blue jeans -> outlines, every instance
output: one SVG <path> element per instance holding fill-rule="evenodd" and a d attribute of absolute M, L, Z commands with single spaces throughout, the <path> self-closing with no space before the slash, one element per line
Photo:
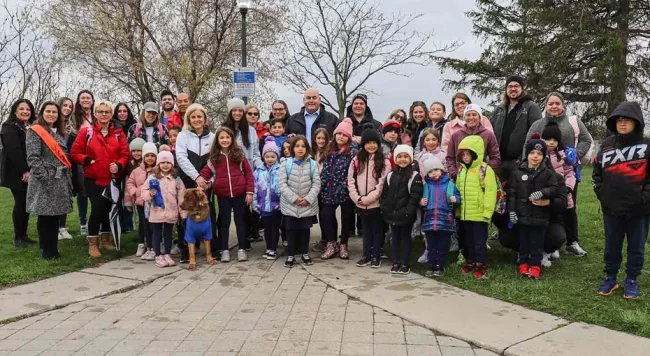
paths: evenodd
<path fill-rule="evenodd" d="M 625 218 L 626 217 L 615 217 L 604 214 L 605 244 L 604 258 L 605 266 L 605 273 L 609 276 L 616 276 L 622 264 L 622 255 L 623 241 L 627 236 L 627 260 L 626 271 L 628 277 L 634 279 L 640 274 L 644 264 L 644 258 L 645 246 L 648 234 L 650 218 L 649 216 Z"/>
<path fill-rule="evenodd" d="M 170 253 L 172 245 L 172 232 L 174 224 L 166 223 L 150 223 L 152 231 L 153 242 L 155 255 L 157 256 L 161 255 L 161 239 L 164 239 L 165 253 L 168 254 Z"/>
<path fill-rule="evenodd" d="M 408 265 L 409 263 L 410 255 L 412 247 L 412 238 L 411 233 L 412 225 L 402 225 L 404 226 L 391 225 L 392 240 L 391 242 L 393 263 L 396 264 L 400 263 L 400 243 L 402 246 L 402 252 L 401 265 Z"/>
<path fill-rule="evenodd" d="M 425 231 L 425 233 L 427 244 L 427 250 L 428 254 L 427 259 L 431 267 L 439 266 L 438 267 L 444 268 L 446 260 L 446 255 L 449 249 L 450 240 L 452 233 L 451 231 Z"/>

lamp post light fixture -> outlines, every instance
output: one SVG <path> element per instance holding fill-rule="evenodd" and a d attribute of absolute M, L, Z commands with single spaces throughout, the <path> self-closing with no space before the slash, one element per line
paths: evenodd
<path fill-rule="evenodd" d="M 246 26 L 247 14 L 252 5 L 252 0 L 236 0 L 236 3 L 240 11 L 242 18 L 241 38 L 242 42 L 241 55 L 241 64 L 242 68 L 247 68 L 247 47 Z M 248 105 L 248 97 L 242 97 L 243 101 Z"/>

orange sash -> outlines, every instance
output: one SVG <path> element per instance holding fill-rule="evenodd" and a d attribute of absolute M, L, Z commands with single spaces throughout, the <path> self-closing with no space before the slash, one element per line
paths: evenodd
<path fill-rule="evenodd" d="M 30 128 L 40 137 L 52 152 L 66 167 L 71 168 L 71 164 L 66 155 L 64 151 L 55 139 L 40 125 L 32 125 Z"/>

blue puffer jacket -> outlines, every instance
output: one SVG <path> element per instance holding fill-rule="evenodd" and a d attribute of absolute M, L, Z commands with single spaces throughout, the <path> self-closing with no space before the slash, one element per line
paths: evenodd
<path fill-rule="evenodd" d="M 343 203 L 349 199 L 349 194 L 347 178 L 348 169 L 353 159 L 356 155 L 357 151 L 353 146 L 348 154 L 339 151 L 333 153 L 324 160 L 323 168 L 321 172 L 321 195 L 323 204 L 334 205 Z"/>
<path fill-rule="evenodd" d="M 423 231 L 455 231 L 455 222 L 452 205 L 449 200 L 452 196 L 456 196 L 456 204 L 459 204 L 461 200 L 460 193 L 453 182 L 450 179 L 448 174 L 444 174 L 437 180 L 427 176 L 425 182 L 423 192 L 423 198 L 427 198 L 428 202 L 426 207 L 422 225 Z"/>
<path fill-rule="evenodd" d="M 280 190 L 278 184 L 278 172 L 280 164 L 276 162 L 273 166 L 269 167 L 265 164 L 262 165 L 256 168 L 253 175 L 255 187 L 254 196 L 252 207 L 255 211 L 259 212 L 261 216 L 270 216 L 275 211 L 280 209 Z"/>

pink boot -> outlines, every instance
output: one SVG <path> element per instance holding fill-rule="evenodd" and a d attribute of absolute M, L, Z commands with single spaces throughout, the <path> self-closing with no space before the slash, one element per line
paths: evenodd
<path fill-rule="evenodd" d="M 171 255 L 169 254 L 165 254 L 164 257 L 164 259 L 168 266 L 175 266 L 176 264 L 171 257 Z"/>
<path fill-rule="evenodd" d="M 340 259 L 349 259 L 349 253 L 347 248 L 347 244 L 340 244 L 340 246 L 339 255 Z"/>
<path fill-rule="evenodd" d="M 338 249 L 336 243 L 337 242 L 328 242 L 326 248 L 325 252 L 321 255 L 321 259 L 329 259 L 331 258 L 338 253 Z"/>

